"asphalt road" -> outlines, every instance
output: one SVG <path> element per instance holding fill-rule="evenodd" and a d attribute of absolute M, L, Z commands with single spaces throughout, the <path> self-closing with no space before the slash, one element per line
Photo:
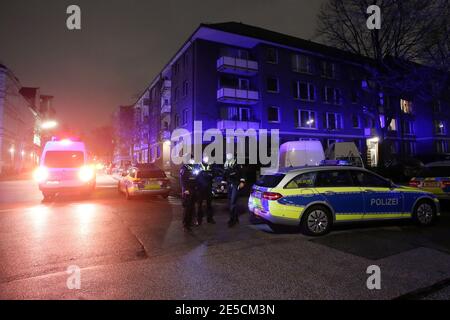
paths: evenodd
<path fill-rule="evenodd" d="M 29 181 L 0 182 L 0 299 L 389 299 L 401 297 L 417 299 L 448 299 L 450 295 L 450 215 L 445 213 L 438 225 L 424 229 L 407 222 L 382 223 L 340 227 L 325 237 L 311 238 L 292 230 L 277 234 L 272 232 L 268 226 L 252 221 L 243 213 L 240 224 L 232 229 L 226 227 L 227 218 L 226 201 L 220 199 L 214 203 L 217 224 L 195 228 L 192 234 L 182 232 L 181 224 L 182 207 L 179 199 L 170 196 L 167 201 L 161 198 L 139 199 L 128 201 L 116 192 L 116 182 L 111 176 L 98 176 L 96 193 L 88 200 L 75 195 L 56 198 L 53 202 L 45 203 L 33 182 Z M 381 275 L 381 289 L 369 290 L 366 284 L 368 277 L 367 268 L 372 265 L 380 266 Z M 80 289 L 69 289 L 67 284 L 74 274 L 66 272 L 71 266 L 80 271 Z M 246 199 L 240 200 L 244 212 Z"/>

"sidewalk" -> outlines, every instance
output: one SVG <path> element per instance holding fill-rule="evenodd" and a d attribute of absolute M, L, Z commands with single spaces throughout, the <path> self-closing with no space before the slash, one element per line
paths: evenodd
<path fill-rule="evenodd" d="M 28 180 L 32 179 L 32 171 L 28 171 L 26 172 L 11 174 L 0 175 L 0 181 L 11 181 Z"/>

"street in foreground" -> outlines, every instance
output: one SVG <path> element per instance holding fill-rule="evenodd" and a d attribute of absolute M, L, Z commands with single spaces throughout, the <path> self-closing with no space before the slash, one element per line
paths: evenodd
<path fill-rule="evenodd" d="M 394 222 L 343 226 L 321 238 L 309 238 L 291 229 L 283 233 L 273 233 L 267 225 L 249 221 L 246 212 L 241 217 L 239 225 L 231 229 L 227 228 L 227 205 L 225 200 L 218 200 L 214 203 L 217 225 L 201 225 L 191 234 L 183 232 L 181 226 L 182 206 L 177 197 L 127 200 L 116 192 L 117 181 L 110 176 L 99 176 L 95 193 L 89 200 L 75 196 L 58 197 L 51 202 L 42 203 L 40 193 L 32 181 L 16 181 L 0 182 L 0 299 L 258 299 L 390 299 L 410 294 L 411 298 L 446 299 L 450 297 L 449 288 L 442 285 L 433 290 L 433 285 L 450 279 L 450 216 L 445 205 L 439 224 L 429 228 L 420 228 L 409 222 Z M 381 290 L 369 290 L 366 284 L 368 276 L 367 269 L 371 264 L 381 267 Z M 81 289 L 71 290 L 66 286 L 69 275 L 66 270 L 71 266 L 81 267 Z M 246 199 L 242 199 L 242 209 L 244 212 Z"/>

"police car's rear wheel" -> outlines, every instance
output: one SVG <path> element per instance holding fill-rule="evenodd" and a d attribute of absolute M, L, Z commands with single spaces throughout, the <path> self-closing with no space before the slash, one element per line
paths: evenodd
<path fill-rule="evenodd" d="M 424 226 L 428 226 L 433 224 L 435 220 L 436 216 L 436 212 L 435 208 L 431 203 L 426 201 L 423 201 L 418 203 L 414 211 L 413 216 L 414 220 L 419 224 Z"/>
<path fill-rule="evenodd" d="M 321 206 L 315 206 L 310 208 L 304 213 L 301 225 L 302 230 L 307 234 L 313 236 L 318 236 L 323 235 L 329 232 L 331 227 L 332 221 L 332 217 L 329 211 L 325 207 Z"/>

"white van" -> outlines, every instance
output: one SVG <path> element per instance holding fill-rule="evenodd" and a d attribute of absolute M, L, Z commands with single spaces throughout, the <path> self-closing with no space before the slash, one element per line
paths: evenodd
<path fill-rule="evenodd" d="M 69 192 L 81 192 L 86 195 L 91 193 L 95 189 L 96 179 L 96 175 L 94 167 L 88 164 L 88 157 L 84 143 L 67 139 L 63 140 L 46 142 L 41 158 L 40 165 L 34 172 L 34 178 L 37 182 L 45 200 L 49 199 L 58 193 Z"/>
<path fill-rule="evenodd" d="M 279 159 L 279 167 L 284 168 L 306 166 L 318 166 L 325 158 L 324 150 L 320 141 L 293 141 L 284 143 L 280 146 Z"/>
<path fill-rule="evenodd" d="M 361 156 L 354 142 L 338 142 L 330 145 L 326 150 L 325 155 L 327 160 L 345 160 L 351 165 L 361 167 L 365 167 Z"/>

